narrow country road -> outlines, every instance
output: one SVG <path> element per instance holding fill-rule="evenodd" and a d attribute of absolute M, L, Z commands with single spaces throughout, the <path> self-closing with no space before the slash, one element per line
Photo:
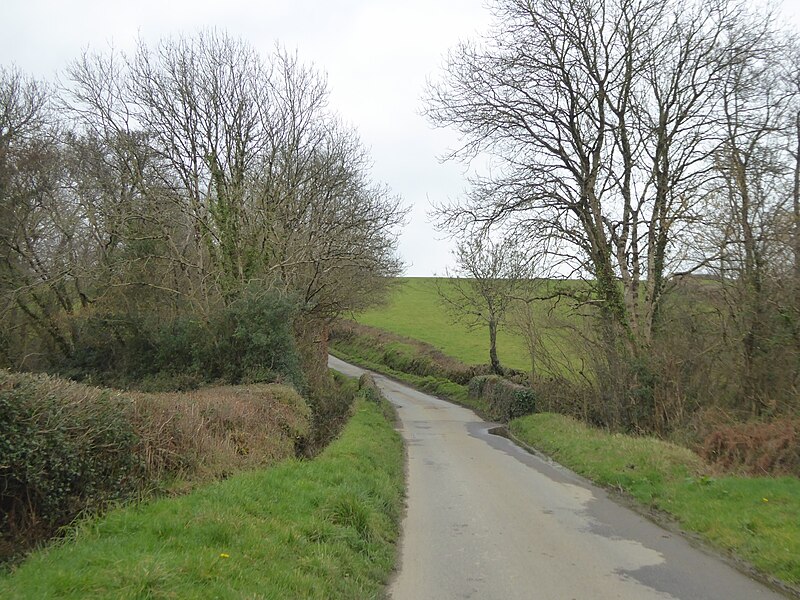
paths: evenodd
<path fill-rule="evenodd" d="M 400 569 L 389 590 L 395 600 L 445 600 L 449 599 L 504 600 L 700 599 L 751 600 L 782 597 L 633 512 L 611 501 L 602 489 L 592 486 L 568 471 L 525 452 L 507 440 L 487 433 L 493 425 L 479 419 L 473 412 L 419 392 L 377 374 L 374 379 L 399 412 L 408 454 L 408 486 L 407 513 L 403 524 Z M 331 357 L 328 365 L 348 375 L 360 375 L 363 370 Z"/>

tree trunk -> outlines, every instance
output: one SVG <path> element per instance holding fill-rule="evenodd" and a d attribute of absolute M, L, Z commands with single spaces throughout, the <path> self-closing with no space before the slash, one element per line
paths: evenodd
<path fill-rule="evenodd" d="M 498 375 L 503 375 L 504 371 L 498 359 L 496 346 L 497 328 L 497 323 L 495 319 L 490 319 L 489 322 L 490 348 L 490 361 L 492 372 Z"/>
<path fill-rule="evenodd" d="M 795 139 L 796 143 L 795 156 L 793 188 L 792 198 L 793 200 L 793 222 L 792 224 L 794 271 L 795 307 L 800 313 L 800 112 L 796 114 L 795 127 Z"/>

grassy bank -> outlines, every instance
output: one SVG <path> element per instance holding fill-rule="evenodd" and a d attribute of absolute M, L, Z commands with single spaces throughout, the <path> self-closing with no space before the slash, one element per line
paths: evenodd
<path fill-rule="evenodd" d="M 717 547 L 749 562 L 763 573 L 794 585 L 800 583 L 800 480 L 793 477 L 759 477 L 713 476 L 710 468 L 690 450 L 654 439 L 611 434 L 587 426 L 567 417 L 551 414 L 537 414 L 514 420 L 509 424 L 512 434 L 578 473 L 604 486 L 623 491 L 644 505 L 673 515 L 684 529 L 698 533 Z"/>
<path fill-rule="evenodd" d="M 295 455 L 310 433 L 310 411 L 303 398 L 291 387 L 274 384 L 209 387 L 189 392 L 149 394 L 97 388 L 46 375 L 0 371 L 0 562 L 19 560 L 25 552 L 55 536 L 77 517 L 101 514 L 108 507 L 164 493 L 180 493 L 245 470 L 263 468 Z M 350 387 L 349 398 L 356 392 Z"/>
<path fill-rule="evenodd" d="M 537 381 L 532 389 L 509 382 L 498 387 L 483 385 L 490 370 L 489 365 L 467 365 L 445 354 L 429 344 L 372 327 L 341 320 L 334 323 L 331 329 L 329 351 L 339 358 L 400 380 L 422 390 L 473 410 L 488 421 L 506 421 L 509 415 L 518 415 L 535 410 L 553 410 L 552 406 L 557 403 L 564 410 L 571 410 L 573 414 L 580 414 L 586 395 L 584 390 L 563 379 L 548 378 Z M 494 393 L 502 388 L 514 392 L 510 396 Z M 506 407 L 500 408 L 498 401 Z M 509 401 L 515 406 L 512 410 Z"/>
<path fill-rule="evenodd" d="M 403 491 L 402 440 L 385 418 L 380 405 L 358 399 L 353 416 L 341 436 L 313 461 L 289 461 L 270 469 L 244 473 L 178 498 L 161 500 L 111 512 L 106 517 L 84 523 L 66 541 L 34 554 L 12 573 L 0 577 L 0 598 L 320 598 L 381 598 L 384 585 L 393 566 Z"/>

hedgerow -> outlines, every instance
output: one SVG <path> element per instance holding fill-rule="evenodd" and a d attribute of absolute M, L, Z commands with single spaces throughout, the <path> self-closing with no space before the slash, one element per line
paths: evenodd
<path fill-rule="evenodd" d="M 517 384 L 495 375 L 484 375 L 473 378 L 469 383 L 468 388 L 469 396 L 474 399 L 483 399 L 487 407 L 487 418 L 506 423 L 512 419 L 533 413 L 536 407 L 535 393 L 528 387 Z"/>
<path fill-rule="evenodd" d="M 97 513 L 112 503 L 124 502 L 165 488 L 174 491 L 205 481 L 227 477 L 234 472 L 267 464 L 294 455 L 309 434 L 310 412 L 302 398 L 291 387 L 265 384 L 249 386 L 207 388 L 190 393 L 150 394 L 121 392 L 91 387 L 45 375 L 15 374 L 0 369 L 0 562 L 15 555 L 50 537 L 80 515 Z"/>

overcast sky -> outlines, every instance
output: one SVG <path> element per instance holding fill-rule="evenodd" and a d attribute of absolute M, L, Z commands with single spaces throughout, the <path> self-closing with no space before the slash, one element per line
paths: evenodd
<path fill-rule="evenodd" d="M 5 25 L 0 41 L 0 64 L 14 64 L 38 78 L 52 78 L 87 47 L 101 52 L 112 44 L 120 50 L 131 50 L 139 36 L 150 43 L 165 36 L 191 32 L 214 26 L 246 40 L 266 54 L 278 43 L 298 51 L 300 58 L 327 73 L 333 107 L 358 130 L 374 161 L 373 179 L 388 184 L 411 208 L 410 221 L 400 237 L 400 252 L 407 265 L 406 276 L 440 275 L 451 262 L 450 242 L 441 238 L 428 221 L 429 204 L 460 196 L 466 187 L 463 165 L 439 162 L 438 157 L 457 144 L 457 137 L 451 132 L 433 129 L 421 115 L 421 96 L 426 77 L 439 71 L 446 51 L 461 39 L 472 38 L 487 28 L 490 18 L 482 0 L 143 0 L 118 2 L 114 0 L 1 0 L 0 14 Z M 800 0 L 786 0 L 783 13 L 794 23 L 800 23 Z"/>
<path fill-rule="evenodd" d="M 278 43 L 298 51 L 300 58 L 327 73 L 332 107 L 358 130 L 374 161 L 373 179 L 388 184 L 411 208 L 410 221 L 400 237 L 400 253 L 407 264 L 406 275 L 416 276 L 442 274 L 451 260 L 450 245 L 428 222 L 429 201 L 439 202 L 460 195 L 466 186 L 461 164 L 441 164 L 437 158 L 458 141 L 453 133 L 433 129 L 419 113 L 424 80 L 439 69 L 447 49 L 487 28 L 490 16 L 480 0 L 328 0 L 143 0 L 119 2 L 112 0 L 0 0 L 4 31 L 0 39 L 0 61 L 4 66 L 13 63 L 35 77 L 51 79 L 86 48 L 104 52 L 112 43 L 118 50 L 131 50 L 139 36 L 150 43 L 165 36 L 191 32 L 214 26 L 244 39 L 266 54 Z"/>

